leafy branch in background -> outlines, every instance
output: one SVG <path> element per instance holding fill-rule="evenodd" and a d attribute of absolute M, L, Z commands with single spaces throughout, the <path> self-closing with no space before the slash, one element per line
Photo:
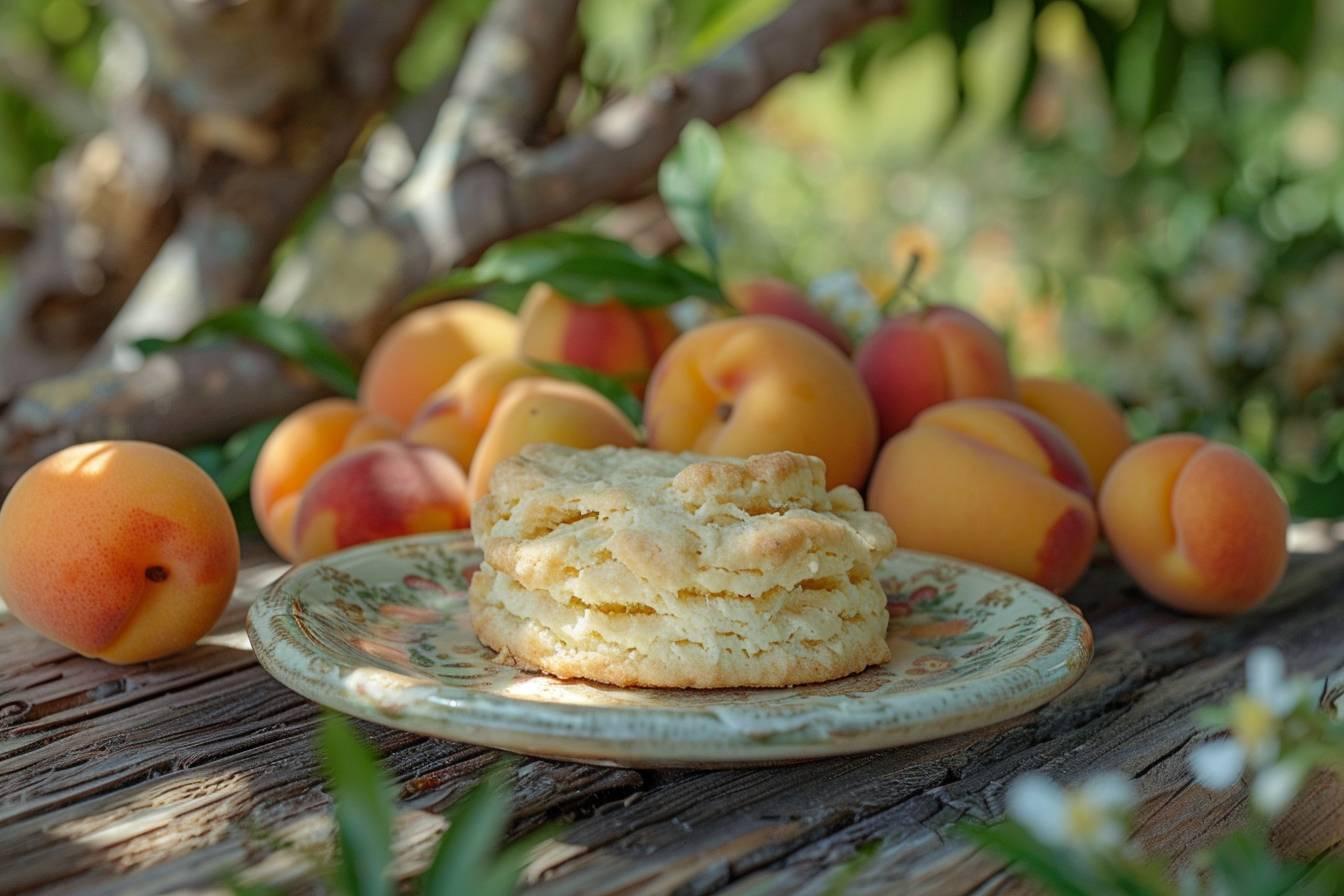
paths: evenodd
<path fill-rule="evenodd" d="M 281 421 L 275 418 L 246 427 L 222 443 L 212 443 L 185 449 L 183 453 L 197 463 L 213 480 L 228 502 L 240 530 L 249 531 L 256 529 L 249 496 L 252 473 L 264 443 Z"/>
<path fill-rule="evenodd" d="M 581 304 L 600 304 L 614 300 L 636 309 L 662 308 L 692 298 L 719 305 L 727 305 L 721 284 L 720 256 L 712 201 L 723 172 L 723 150 L 714 127 L 698 119 L 684 127 L 678 147 L 659 168 L 658 187 L 668 213 L 684 240 L 704 253 L 711 273 L 707 276 L 669 258 L 644 255 L 622 241 L 590 233 L 559 229 L 525 235 L 490 247 L 474 267 L 460 269 L 427 284 L 408 298 L 405 307 L 414 307 L 469 293 L 516 311 L 528 290 L 537 283 L 545 283 Z"/>
<path fill-rule="evenodd" d="M 387 896 L 402 891 L 392 876 L 395 801 L 391 778 L 380 766 L 371 748 L 341 715 L 326 711 L 317 743 L 322 767 L 334 804 L 337 849 L 333 864 L 324 873 L 328 891 L 343 896 Z M 508 896 L 515 891 L 530 851 L 542 839 L 555 835 L 552 827 L 543 828 L 504 846 L 510 814 L 511 795 L 506 764 L 495 765 L 447 814 L 449 825 L 437 845 L 430 865 L 411 888 L 421 896 Z M 231 885 L 234 896 L 274 896 L 282 891 L 234 881 Z"/>
<path fill-rule="evenodd" d="M 717 227 L 714 211 L 714 198 L 724 170 L 724 151 L 717 131 L 705 121 L 696 120 L 687 124 L 683 130 L 677 147 L 660 166 L 658 177 L 659 193 L 675 226 L 686 243 L 701 250 L 707 259 L 713 277 L 719 281 L 722 276 Z"/>
<path fill-rule="evenodd" d="M 436 301 L 451 295 L 473 294 L 515 311 L 526 293 L 535 283 L 546 283 L 578 303 L 601 304 L 616 299 L 633 308 L 659 308 L 693 297 L 716 303 L 725 302 L 719 283 L 670 259 L 643 255 L 624 242 L 593 234 L 562 230 L 538 232 L 497 244 L 488 250 L 474 267 L 462 269 L 434 281 L 411 296 L 406 303 L 412 307 Z"/>
<path fill-rule="evenodd" d="M 357 378 L 352 366 L 320 331 L 307 322 L 270 313 L 256 306 L 247 305 L 230 309 L 201 322 L 175 340 L 143 339 L 134 345 L 146 357 L 175 345 L 196 345 L 232 340 L 251 342 L 270 349 L 301 366 L 339 394 L 352 398 L 357 392 Z M 240 530 L 254 530 L 256 526 L 249 498 L 250 481 L 257 458 L 267 438 L 279 423 L 280 419 L 268 419 L 245 428 L 221 443 L 210 443 L 186 449 L 184 453 L 209 474 L 228 501 Z"/>
<path fill-rule="evenodd" d="M 147 357 L 174 346 L 205 344 L 233 339 L 254 343 L 270 349 L 288 360 L 299 364 L 339 394 L 352 398 L 357 392 L 357 378 L 350 363 L 315 326 L 305 321 L 275 314 L 254 305 L 244 305 L 227 310 L 200 322 L 176 339 L 147 338 L 134 342 L 134 347 Z"/>
<path fill-rule="evenodd" d="M 1224 704 L 1198 713 L 1203 725 L 1228 731 L 1228 736 L 1199 745 L 1189 759 L 1197 781 L 1210 789 L 1228 789 L 1249 774 L 1251 816 L 1243 827 L 1217 842 L 1178 875 L 1168 862 L 1142 855 L 1130 841 L 1136 793 L 1130 780 L 1113 772 L 1102 773 L 1073 788 L 1064 788 L 1036 772 L 1013 781 L 1007 796 L 1007 820 L 993 825 L 962 824 L 960 831 L 967 839 L 1007 860 L 1018 872 L 1057 896 L 1276 896 L 1290 889 L 1305 896 L 1330 896 L 1344 891 L 1344 859 L 1330 857 L 1312 864 L 1282 860 L 1269 846 L 1269 832 L 1313 771 L 1328 770 L 1344 775 L 1344 719 L 1332 717 L 1316 706 L 1308 681 L 1284 677 L 1282 657 L 1277 651 L 1263 648 L 1252 652 L 1247 663 L 1248 688 Z"/>

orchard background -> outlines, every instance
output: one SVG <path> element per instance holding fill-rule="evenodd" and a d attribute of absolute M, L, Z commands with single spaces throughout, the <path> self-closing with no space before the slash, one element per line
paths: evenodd
<path fill-rule="evenodd" d="M 1074 376 L 1119 398 L 1137 437 L 1188 428 L 1237 443 L 1271 471 L 1298 516 L 1344 516 L 1344 11 L 1341 2 L 1221 0 L 974 0 L 789 4 L 775 0 L 591 0 L 542 4 L 407 0 L 198 0 L 12 0 L 0 13 L 0 487 L 50 451 L 81 439 L 135 436 L 187 448 L 213 444 L 322 394 L 323 382 L 252 345 L 205 341 L 147 356 L 130 345 L 146 338 L 172 340 L 206 317 L 245 303 L 314 323 L 355 364 L 415 290 L 475 260 L 499 239 L 558 224 L 597 230 L 694 263 L 657 199 L 655 169 L 690 118 L 720 124 L 727 161 L 715 204 L 725 276 L 778 275 L 827 290 L 891 291 L 918 252 L 917 293 L 972 307 L 1006 334 L 1019 371 Z M 780 26 L 735 69 L 705 70 L 715 53 L 772 19 Z M 623 123 L 639 135 L 620 145 L 587 139 Z M 508 50 L 517 39 L 541 52 L 522 69 Z M 469 36 L 482 51 L 461 59 Z"/>

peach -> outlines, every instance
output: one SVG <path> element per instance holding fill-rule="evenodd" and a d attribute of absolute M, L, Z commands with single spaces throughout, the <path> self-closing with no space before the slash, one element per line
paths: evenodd
<path fill-rule="evenodd" d="M 400 442 L 378 442 L 341 456 L 322 468 L 305 489 L 295 512 L 293 532 L 297 558 L 304 561 L 352 546 L 405 535 L 464 528 L 469 524 L 465 476 L 456 462 L 434 449 Z"/>
<path fill-rule="evenodd" d="M 1091 558 L 1098 530 L 1087 466 L 1065 435 L 1045 418 L 1008 400 L 968 399 L 939 404 L 920 415 L 910 427 L 886 443 L 878 459 L 868 489 L 868 507 L 885 515 L 902 547 L 955 556 L 1016 574 L 1060 593 L 1080 579 Z"/>
<path fill-rule="evenodd" d="M 432 394 L 417 414 L 406 434 L 407 441 L 437 448 L 456 460 L 465 469 L 469 469 L 473 455 L 504 389 L 516 380 L 543 376 L 537 369 L 517 359 L 504 356 L 482 356 L 466 363 L 446 385 Z"/>
<path fill-rule="evenodd" d="M 399 439 L 402 435 L 400 427 L 393 420 L 373 414 L 366 414 L 356 421 L 347 434 L 341 446 L 342 453 L 374 443 Z"/>
<path fill-rule="evenodd" d="M 589 368 L 619 379 L 640 396 L 652 368 L 665 349 L 677 337 L 677 329 L 664 311 L 632 309 L 615 300 L 596 305 L 577 303 L 545 284 L 538 283 L 530 289 L 519 311 L 519 352 L 524 359 L 568 364 Z"/>
<path fill-rule="evenodd" d="M 201 468 L 179 453 L 154 444 L 130 441 L 89 443 L 64 449 L 30 468 L 15 485 L 0 511 L 0 595 L 17 618 L 47 637 L 79 653 L 117 663 L 136 663 L 175 653 L 192 645 L 214 626 L 232 594 L 240 561 L 239 540 L 226 499 Z"/>
<path fill-rule="evenodd" d="M 644 419 L 650 447 L 671 451 L 689 450 L 712 455 L 744 456 L 776 450 L 790 450 L 817 456 L 826 463 L 828 485 L 862 485 L 876 448 L 877 420 L 871 401 L 850 361 L 831 344 L 807 328 L 782 318 L 754 315 L 706 324 L 681 336 L 663 356 L 651 377 Z"/>
<path fill-rule="evenodd" d="M 414 310 L 393 325 L 376 344 L 362 370 L 359 392 L 359 402 L 371 412 L 387 418 L 404 427 L 410 423 L 416 412 L 431 393 L 446 383 L 465 362 L 480 355 L 512 355 L 517 347 L 518 321 L 506 311 L 488 303 L 470 300 L 455 300 Z"/>
<path fill-rule="evenodd" d="M 727 291 L 730 303 L 744 314 L 756 314 L 773 315 L 794 321 L 812 330 L 835 345 L 839 350 L 848 355 L 852 349 L 849 337 L 839 325 L 810 303 L 805 293 L 792 283 L 776 278 L 759 278 L 730 285 Z"/>
<path fill-rule="evenodd" d="M 1049 420 L 1062 430 L 1078 450 L 1087 465 L 1094 485 L 1100 488 L 1111 465 L 1132 443 L 1125 418 L 1117 405 L 1100 392 L 1080 384 L 1065 380 L 1038 377 L 1019 379 L 1017 383 L 1018 400 Z"/>
<path fill-rule="evenodd" d="M 1114 464 L 1101 492 L 1099 506 L 1103 529 L 1119 562 L 1150 595 L 1171 607 L 1188 612 L 1211 615 L 1241 612 L 1256 605 L 1272 592 L 1282 576 L 1287 560 L 1286 535 L 1290 515 L 1268 475 L 1240 450 L 1190 434 L 1173 434 L 1156 438 L 1132 447 Z"/>
<path fill-rule="evenodd" d="M 488 491 L 490 476 L 499 462 L 518 453 L 527 445 L 537 443 L 554 443 L 582 449 L 604 446 L 633 447 L 639 444 L 639 434 L 622 412 L 606 398 L 588 387 L 568 381 L 544 379 L 524 379 L 512 383 L 505 388 L 479 442 L 469 470 L 468 495 L 473 503 Z"/>
<path fill-rule="evenodd" d="M 979 318 L 957 307 L 932 306 L 884 321 L 860 346 L 854 360 L 877 408 L 883 441 L 905 429 L 919 413 L 941 402 L 962 398 L 1013 398 L 1014 382 L 1002 340 Z"/>
<path fill-rule="evenodd" d="M 355 402 L 341 398 L 329 398 L 314 402 L 290 414 L 268 437 L 259 454 L 252 474 L 250 494 L 252 510 L 263 536 L 275 551 L 286 559 L 293 560 L 295 556 L 292 534 L 292 523 L 301 492 L 318 469 L 345 450 L 353 434 L 374 424 L 364 423 L 365 413 Z"/>

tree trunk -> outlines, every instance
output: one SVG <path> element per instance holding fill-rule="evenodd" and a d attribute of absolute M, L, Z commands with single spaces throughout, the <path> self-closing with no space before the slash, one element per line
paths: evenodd
<path fill-rule="evenodd" d="M 612 103 L 582 130 L 540 147 L 529 144 L 545 122 L 568 58 L 576 0 L 497 0 L 474 35 L 422 153 L 403 182 L 401 171 L 384 172 L 368 157 L 361 180 L 336 195 L 303 242 L 282 264 L 262 299 L 268 310 L 297 315 L 321 327 L 350 355 L 361 355 L 396 313 L 405 295 L 431 278 L 472 260 L 495 242 L 560 222 L 594 203 L 631 193 L 650 180 L 688 122 L 699 117 L 718 125 L 756 104 L 770 88 L 793 74 L 817 68 L 822 50 L 876 18 L 904 12 L 905 0 L 796 0 L 773 19 L 702 65 Z M 0 420 L 0 489 L 43 455 L 78 440 L 100 437 L 151 437 L 178 447 L 225 436 L 246 422 L 295 407 L 312 395 L 277 356 L 249 348 L 244 364 L 217 378 L 229 387 L 204 390 L 177 371 L 209 376 L 213 365 L 227 364 L 227 348 L 176 349 L 154 359 L 155 377 L 142 368 L 121 373 L 98 367 L 36 387 L 14 401 Z M 262 409 L 257 394 L 275 388 Z"/>

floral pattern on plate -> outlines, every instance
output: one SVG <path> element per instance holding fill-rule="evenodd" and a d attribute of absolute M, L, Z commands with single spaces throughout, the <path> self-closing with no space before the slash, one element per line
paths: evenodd
<path fill-rule="evenodd" d="M 878 573 L 889 598 L 891 662 L 838 681 L 790 688 L 698 691 L 624 688 L 534 674 L 503 664 L 476 640 L 469 623 L 464 589 L 481 559 L 466 532 L 413 537 L 363 546 L 294 568 L 263 593 L 249 612 L 248 633 L 261 664 L 279 681 L 320 703 L 369 720 L 421 733 L 541 756 L 612 765 L 716 767 L 779 763 L 871 750 L 922 741 L 999 722 L 1041 706 L 1079 678 L 1092 655 L 1092 636 L 1087 624 L 1072 606 L 1029 582 L 949 558 L 898 550 Z"/>

